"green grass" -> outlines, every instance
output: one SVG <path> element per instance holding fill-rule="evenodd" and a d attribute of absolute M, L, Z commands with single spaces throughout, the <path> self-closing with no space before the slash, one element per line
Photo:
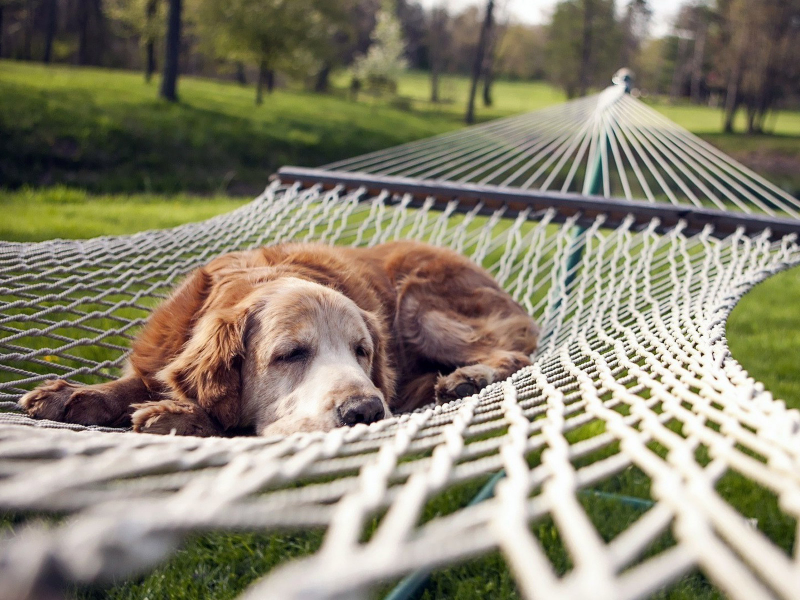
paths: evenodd
<path fill-rule="evenodd" d="M 783 111 L 771 114 L 767 124 L 768 133 L 748 135 L 742 133 L 745 129 L 745 113 L 740 110 L 734 124 L 736 133 L 721 133 L 723 118 L 721 110 L 681 103 L 673 105 L 659 99 L 648 100 L 651 106 L 672 120 L 715 146 L 730 156 L 749 167 L 796 196 L 800 196 L 800 111 Z"/>
<path fill-rule="evenodd" d="M 462 126 L 462 108 L 447 104 L 433 106 L 412 99 L 405 109 L 392 108 L 391 103 L 366 97 L 360 102 L 352 102 L 338 95 L 318 95 L 296 90 L 277 90 L 260 108 L 253 105 L 252 88 L 188 77 L 180 79 L 180 103 L 169 104 L 156 99 L 157 84 L 146 85 L 138 73 L 64 67 L 55 67 L 0 61 L 0 182 L 6 187 L 61 183 L 100 192 L 210 192 L 227 191 L 254 193 L 264 187 L 269 175 L 282 165 L 316 166 L 347 157 L 437 134 Z M 563 97 L 542 85 L 501 84 L 500 89 L 509 89 L 509 101 L 503 100 L 490 112 L 479 111 L 480 119 L 533 109 L 560 101 Z M 422 81 L 411 75 L 401 88 L 414 96 L 422 93 Z"/>
<path fill-rule="evenodd" d="M 151 229 L 169 228 L 185 223 L 201 221 L 222 213 L 229 212 L 250 199 L 238 199 L 225 196 L 200 197 L 187 195 L 163 196 L 143 194 L 122 196 L 118 195 L 91 195 L 83 191 L 59 186 L 38 190 L 26 188 L 10 192 L 0 192 L 0 210 L 14 218 L 0 220 L 0 239 L 21 242 L 41 241 L 55 238 L 78 239 L 109 235 L 118 235 Z"/>
<path fill-rule="evenodd" d="M 403 75 L 398 84 L 398 99 L 375 98 L 366 93 L 361 95 L 361 100 L 370 104 L 378 104 L 388 102 L 415 112 L 424 112 L 443 115 L 450 115 L 459 120 L 463 119 L 465 113 L 470 83 L 468 78 L 458 75 L 444 75 L 440 77 L 440 99 L 438 103 L 430 103 L 430 76 L 428 72 L 411 71 Z M 476 97 L 476 115 L 479 120 L 501 117 L 539 109 L 566 101 L 566 97 L 562 91 L 544 82 L 503 81 L 499 80 L 493 86 L 493 102 L 491 107 L 484 107 L 481 97 Z M 349 77 L 345 72 L 333 78 L 334 83 L 342 88 L 346 87 Z"/>
<path fill-rule="evenodd" d="M 676 123 L 698 135 L 717 134 L 721 132 L 723 123 L 723 110 L 681 102 L 672 105 L 663 99 L 656 98 L 645 100 L 654 108 Z M 800 136 L 800 112 L 782 111 L 777 113 L 773 113 L 768 120 L 767 127 L 772 133 L 784 136 Z M 734 130 L 740 132 L 745 130 L 745 113 L 740 110 L 734 123 Z"/>
<path fill-rule="evenodd" d="M 251 89 L 222 83 L 183 77 L 180 84 L 181 103 L 169 104 L 156 99 L 157 85 L 145 85 L 137 73 L 41 66 L 1 61 L 0 72 L 0 179 L 6 187 L 62 183 L 95 191 L 210 192 L 230 190 L 252 193 L 263 188 L 269 175 L 284 164 L 316 166 L 344 157 L 440 133 L 460 126 L 454 116 L 404 112 L 382 105 L 366 106 L 333 96 L 322 96 L 296 91 L 279 91 L 268 97 L 263 107 L 254 107 Z"/>
<path fill-rule="evenodd" d="M 156 99 L 158 83 L 145 84 L 140 73 L 0 61 L 0 187 L 66 185 L 104 193 L 230 193 L 249 196 L 263 189 L 269 175 L 282 165 L 315 166 L 462 127 L 469 80 L 460 76 L 443 76 L 441 103 L 429 103 L 429 75 L 413 71 L 400 79 L 397 98 L 376 98 L 362 92 L 357 103 L 347 99 L 345 74 L 334 77 L 334 93 L 322 96 L 295 89 L 279 89 L 256 108 L 251 87 L 187 77 L 180 79 L 180 103 L 170 104 Z M 744 161 L 755 160 L 761 173 L 776 177 L 787 189 L 800 190 L 800 113 L 780 113 L 774 125 L 774 135 L 748 136 L 719 134 L 721 112 L 707 107 L 668 104 L 650 99 L 656 109 Z M 478 101 L 477 117 L 481 120 L 520 113 L 563 102 L 563 93 L 544 82 L 496 82 L 493 107 L 486 108 Z"/>
<path fill-rule="evenodd" d="M 800 266 L 772 277 L 757 286 L 742 299 L 732 313 L 727 324 L 727 335 L 732 354 L 748 371 L 754 378 L 765 383 L 767 388 L 778 398 L 785 400 L 789 406 L 800 409 Z"/>
<path fill-rule="evenodd" d="M 167 566 L 159 568 L 148 576 L 132 579 L 113 586 L 74 590 L 72 595 L 87 600 L 120 600 L 138 598 L 181 600 L 195 600 L 201 598 L 225 599 L 237 596 L 252 582 L 263 574 L 286 560 L 310 554 L 318 549 L 322 540 L 322 531 L 304 531 L 279 535 L 268 535 L 252 533 L 229 534 L 215 533 L 195 537 L 169 561 Z"/>

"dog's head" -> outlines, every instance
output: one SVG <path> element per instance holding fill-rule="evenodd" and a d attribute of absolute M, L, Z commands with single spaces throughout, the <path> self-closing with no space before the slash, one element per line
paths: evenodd
<path fill-rule="evenodd" d="M 385 353 L 386 336 L 382 323 L 375 315 L 360 308 L 348 297 L 330 288 L 294 277 L 282 277 L 237 291 L 238 282 L 231 282 L 228 289 L 218 289 L 219 297 L 230 297 L 229 302 L 209 302 L 212 306 L 195 324 L 191 337 L 181 353 L 160 375 L 178 394 L 195 400 L 225 427 L 253 427 L 259 435 L 287 434 L 299 431 L 327 430 L 340 426 L 374 422 L 389 415 L 388 403 L 393 384 Z"/>

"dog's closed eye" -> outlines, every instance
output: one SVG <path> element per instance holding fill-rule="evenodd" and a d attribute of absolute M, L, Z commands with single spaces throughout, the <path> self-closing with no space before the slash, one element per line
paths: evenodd
<path fill-rule="evenodd" d="M 362 358 L 369 358 L 371 354 L 370 350 L 367 346 L 362 343 L 358 343 L 355 347 L 354 351 L 357 357 Z"/>
<path fill-rule="evenodd" d="M 278 352 L 273 359 L 273 362 L 278 363 L 298 363 L 307 360 L 311 355 L 311 349 L 306 346 L 295 346 Z"/>

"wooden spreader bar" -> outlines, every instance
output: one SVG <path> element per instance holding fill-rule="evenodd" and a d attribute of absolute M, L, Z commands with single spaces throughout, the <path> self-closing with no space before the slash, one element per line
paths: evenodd
<path fill-rule="evenodd" d="M 769 229 L 771 238 L 780 238 L 787 234 L 800 233 L 800 220 L 780 217 L 730 212 L 687 205 L 678 205 L 574 194 L 435 180 L 429 180 L 288 166 L 280 168 L 276 176 L 284 183 L 300 182 L 305 188 L 320 184 L 325 190 L 340 186 L 349 191 L 364 187 L 368 194 L 377 194 L 384 190 L 394 195 L 412 195 L 410 206 L 420 206 L 429 196 L 435 200 L 434 208 L 441 210 L 453 199 L 458 199 L 457 212 L 468 212 L 480 203 L 482 207 L 479 213 L 490 214 L 503 207 L 510 218 L 525 210 L 540 211 L 552 208 L 557 211 L 557 222 L 578 214 L 578 224 L 593 222 L 598 214 L 606 214 L 606 223 L 610 228 L 619 223 L 628 215 L 632 215 L 637 222 L 648 223 L 654 218 L 660 219 L 660 229 L 666 231 L 684 220 L 687 233 L 698 233 L 707 225 L 712 225 L 715 237 L 724 237 L 742 227 L 750 235 Z"/>

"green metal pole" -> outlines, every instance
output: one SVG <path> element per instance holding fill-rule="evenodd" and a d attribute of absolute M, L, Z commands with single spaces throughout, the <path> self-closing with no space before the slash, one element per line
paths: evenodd
<path fill-rule="evenodd" d="M 430 578 L 431 570 L 427 569 L 420 569 L 400 581 L 389 593 L 384 600 L 409 600 L 413 598 L 417 598 L 422 593 Z M 472 506 L 492 497 L 496 485 L 505 475 L 504 469 L 492 476 L 492 477 L 470 501 L 467 506 Z"/>

